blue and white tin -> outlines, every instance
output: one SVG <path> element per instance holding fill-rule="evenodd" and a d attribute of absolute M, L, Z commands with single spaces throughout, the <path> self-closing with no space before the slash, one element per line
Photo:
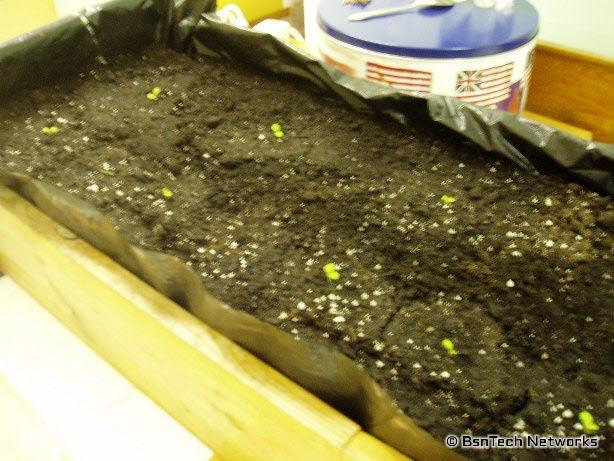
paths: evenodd
<path fill-rule="evenodd" d="M 349 21 L 348 16 L 355 12 L 409 4 L 407 0 L 374 0 L 365 6 L 345 4 L 340 0 L 321 0 L 318 11 L 318 22 L 320 31 L 319 52 L 325 61 L 352 75 L 381 83 L 404 91 L 424 94 L 431 93 L 456 97 L 467 102 L 517 113 L 524 109 L 532 67 L 533 54 L 540 19 L 536 10 L 527 0 L 507 0 L 489 8 L 480 7 L 470 0 L 447 8 L 429 9 L 355 22 Z"/>

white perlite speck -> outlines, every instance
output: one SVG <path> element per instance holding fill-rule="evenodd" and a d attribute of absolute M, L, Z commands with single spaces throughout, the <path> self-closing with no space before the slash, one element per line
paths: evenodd
<path fill-rule="evenodd" d="M 411 366 L 415 369 L 420 369 L 422 368 L 421 364 L 416 362 L 417 363 L 415 363 Z"/>
<path fill-rule="evenodd" d="M 379 360 L 378 359 L 375 363 L 378 369 L 379 368 L 383 368 L 385 364 L 384 363 L 383 361 Z"/>
<path fill-rule="evenodd" d="M 553 202 L 551 198 L 547 197 L 548 198 L 545 198 L 544 202 L 545 206 L 550 207 L 553 205 Z"/>
<path fill-rule="evenodd" d="M 93 184 L 89 186 L 85 189 L 91 192 L 97 193 L 100 190 L 98 185 L 97 184 Z"/>
<path fill-rule="evenodd" d="M 573 425 L 573 428 L 578 431 L 582 431 L 583 429 L 583 427 L 581 423 L 578 422 Z"/>
<path fill-rule="evenodd" d="M 373 346 L 374 350 L 380 352 L 384 350 L 385 344 L 381 342 L 377 341 L 374 341 Z"/>
<path fill-rule="evenodd" d="M 440 373 L 440 376 L 444 379 L 449 379 L 450 377 L 450 373 L 446 371 L 444 371 Z"/>
<path fill-rule="evenodd" d="M 524 420 L 519 418 L 513 426 L 514 429 L 520 431 L 524 430 L 526 428 L 526 424 Z"/>
<path fill-rule="evenodd" d="M 572 410 L 566 409 L 567 410 L 563 411 L 562 416 L 563 418 L 570 419 L 574 417 L 574 414 Z"/>
<path fill-rule="evenodd" d="M 283 320 L 287 319 L 289 316 L 287 312 L 283 311 L 278 315 L 278 319 Z"/>
<path fill-rule="evenodd" d="M 612 419 L 609 419 L 608 424 L 610 427 L 614 428 L 614 418 L 610 418 Z"/>
<path fill-rule="evenodd" d="M 345 317 L 341 316 L 337 316 L 332 319 L 332 321 L 335 323 L 344 323 L 346 321 Z"/>
<path fill-rule="evenodd" d="M 479 355 L 486 355 L 486 351 L 484 349 L 480 349 L 478 352 Z"/>
<path fill-rule="evenodd" d="M 297 304 L 297 309 L 301 310 L 305 310 L 307 307 L 307 305 L 303 302 L 302 301 Z"/>
<path fill-rule="evenodd" d="M 510 279 L 506 281 L 506 285 L 508 288 L 512 288 L 515 287 L 515 282 L 512 280 Z"/>

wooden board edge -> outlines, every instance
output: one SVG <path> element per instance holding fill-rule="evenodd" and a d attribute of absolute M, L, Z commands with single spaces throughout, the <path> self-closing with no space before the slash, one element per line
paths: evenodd
<path fill-rule="evenodd" d="M 603 57 L 593 55 L 550 43 L 539 42 L 536 49 L 526 109 L 539 115 L 592 133 L 594 140 L 614 144 L 614 114 L 611 109 L 614 104 L 614 61 Z"/>
<path fill-rule="evenodd" d="M 586 140 L 593 140 L 593 132 L 574 126 L 568 124 L 530 111 L 523 111 L 520 116 L 527 119 L 547 125 L 551 127 L 565 132 Z"/>
<path fill-rule="evenodd" d="M 603 56 L 585 51 L 543 40 L 539 40 L 537 44 L 537 50 L 554 54 L 556 54 L 568 60 L 575 60 L 598 65 L 614 70 L 614 60 Z"/>
<path fill-rule="evenodd" d="M 200 321 L 66 229 L 56 223 L 11 190 L 0 186 L 0 270 L 10 276 L 95 351 L 223 459 L 260 460 L 408 460 L 404 456 L 382 442 L 363 433 L 359 426 Z M 386 452 L 386 458 L 374 456 Z"/>

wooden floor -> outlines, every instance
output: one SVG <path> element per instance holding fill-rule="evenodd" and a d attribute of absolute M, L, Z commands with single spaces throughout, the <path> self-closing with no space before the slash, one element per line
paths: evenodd
<path fill-rule="evenodd" d="M 0 282 L 0 461 L 208 461 L 213 455 L 209 449 L 91 350 L 8 277 L 1 277 Z"/>

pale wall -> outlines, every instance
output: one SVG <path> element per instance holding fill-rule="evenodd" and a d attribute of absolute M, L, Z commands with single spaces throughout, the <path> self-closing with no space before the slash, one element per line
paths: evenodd
<path fill-rule="evenodd" d="M 541 14 L 541 35 L 542 39 L 614 59 L 614 0 L 531 0 Z"/>

